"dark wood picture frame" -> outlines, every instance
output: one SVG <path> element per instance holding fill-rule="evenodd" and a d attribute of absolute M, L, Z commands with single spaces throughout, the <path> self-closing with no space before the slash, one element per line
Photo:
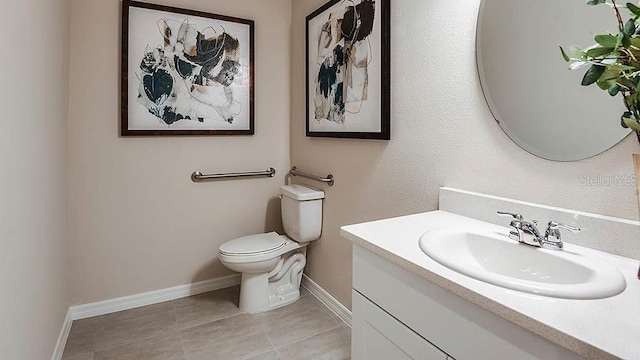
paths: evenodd
<path fill-rule="evenodd" d="M 198 11 L 127 0 L 123 0 L 122 7 L 121 114 L 121 136 L 133 136 L 224 135 L 254 135 L 254 21 Z M 134 52 L 144 54 L 134 58 Z M 142 48 L 130 49 L 135 44 Z M 129 88 L 137 83 L 138 88 Z M 150 21 L 156 16 L 156 22 Z M 137 72 L 132 74 L 134 68 Z"/>
<path fill-rule="evenodd" d="M 306 17 L 306 136 L 312 137 L 352 138 L 390 140 L 390 0 L 331 0 Z M 372 5 L 374 15 L 372 20 Z"/>

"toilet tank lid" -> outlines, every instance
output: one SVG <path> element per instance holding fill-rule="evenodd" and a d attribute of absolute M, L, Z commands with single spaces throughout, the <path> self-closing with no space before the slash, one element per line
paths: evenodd
<path fill-rule="evenodd" d="M 295 200 L 302 200 L 300 201 L 309 200 L 323 199 L 325 195 L 323 191 L 311 188 L 305 186 L 299 185 L 293 184 L 295 185 L 286 185 L 280 187 L 280 195 L 286 196 Z"/>

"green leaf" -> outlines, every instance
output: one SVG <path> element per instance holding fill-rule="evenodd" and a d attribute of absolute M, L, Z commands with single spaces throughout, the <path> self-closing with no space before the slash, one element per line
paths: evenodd
<path fill-rule="evenodd" d="M 623 116 L 621 119 L 622 121 L 623 127 L 628 128 L 634 131 L 640 131 L 640 123 L 632 118 L 630 117 Z"/>
<path fill-rule="evenodd" d="M 615 50 L 613 47 L 598 47 L 587 50 L 586 55 L 587 57 L 591 57 L 594 58 L 599 57 L 610 54 Z"/>
<path fill-rule="evenodd" d="M 605 0 L 587 0 L 587 5 L 593 5 L 604 4 L 605 2 Z"/>
<path fill-rule="evenodd" d="M 597 82 L 596 80 L 596 84 L 601 90 L 608 91 L 608 90 L 610 87 L 611 86 L 609 81 L 602 81 L 598 80 Z"/>
<path fill-rule="evenodd" d="M 627 111 L 623 113 L 623 114 L 620 118 L 620 125 L 624 128 L 628 128 L 624 120 L 624 118 L 629 118 L 633 115 L 628 111 Z"/>
<path fill-rule="evenodd" d="M 582 57 L 585 55 L 585 51 L 580 47 L 576 45 L 572 45 L 571 47 L 570 45 L 569 51 L 577 57 Z M 640 37 L 639 40 L 640 42 Z"/>
<path fill-rule="evenodd" d="M 600 34 L 595 36 L 595 41 L 600 45 L 604 47 L 615 47 L 619 44 L 618 39 L 616 36 L 609 34 Z"/>
<path fill-rule="evenodd" d="M 628 35 L 632 35 L 635 33 L 636 29 L 635 23 L 634 19 L 629 19 L 626 23 L 624 27 L 624 33 Z"/>
<path fill-rule="evenodd" d="M 571 60 L 569 56 L 567 55 L 565 51 L 562 47 L 563 46 L 559 46 L 559 47 L 561 51 L 562 56 L 565 61 L 568 62 Z"/>
<path fill-rule="evenodd" d="M 619 85 L 615 84 L 614 84 L 607 90 L 610 96 L 615 96 L 619 93 L 620 87 Z"/>
<path fill-rule="evenodd" d="M 608 91 L 612 86 L 616 85 L 616 80 L 620 77 L 620 72 L 616 70 L 612 70 L 611 68 L 607 67 L 604 72 L 599 78 L 596 83 L 601 90 Z"/>
<path fill-rule="evenodd" d="M 619 71 L 635 70 L 636 68 L 632 66 L 620 64 L 613 64 L 608 66 L 608 68 L 612 70 Z"/>
<path fill-rule="evenodd" d="M 633 36 L 630 40 L 631 42 L 631 46 L 640 48 L 640 37 Z"/>
<path fill-rule="evenodd" d="M 618 84 L 622 85 L 623 86 L 629 90 L 635 89 L 637 85 L 637 84 L 627 78 L 626 78 L 623 77 L 618 80 Z"/>
<path fill-rule="evenodd" d="M 632 3 L 627 3 L 626 5 L 627 7 L 634 15 L 639 16 L 640 16 L 640 8 Z"/>
<path fill-rule="evenodd" d="M 620 33 L 619 36 L 619 38 L 622 34 L 622 37 L 620 43 L 616 48 L 621 44 L 626 48 L 629 48 L 631 45 L 631 36 L 624 33 Z"/>
<path fill-rule="evenodd" d="M 596 65 L 592 65 L 587 71 L 584 76 L 581 83 L 582 86 L 587 86 L 592 84 L 597 81 L 604 72 L 606 68 L 605 66 Z"/>

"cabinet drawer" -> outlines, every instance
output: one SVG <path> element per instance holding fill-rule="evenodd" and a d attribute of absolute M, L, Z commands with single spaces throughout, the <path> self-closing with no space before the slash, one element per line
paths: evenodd
<path fill-rule="evenodd" d="M 390 359 L 399 360 L 447 360 L 447 355 L 393 317 L 354 290 L 352 294 L 353 308 L 352 315 L 353 323 L 352 360 L 386 360 Z"/>

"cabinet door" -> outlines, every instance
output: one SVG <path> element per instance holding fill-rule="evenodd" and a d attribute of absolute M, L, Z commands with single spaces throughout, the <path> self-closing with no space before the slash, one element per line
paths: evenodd
<path fill-rule="evenodd" d="M 353 321 L 352 336 L 352 360 L 358 360 L 419 360 L 447 360 L 447 355 L 370 301 L 353 289 L 352 317 Z"/>

